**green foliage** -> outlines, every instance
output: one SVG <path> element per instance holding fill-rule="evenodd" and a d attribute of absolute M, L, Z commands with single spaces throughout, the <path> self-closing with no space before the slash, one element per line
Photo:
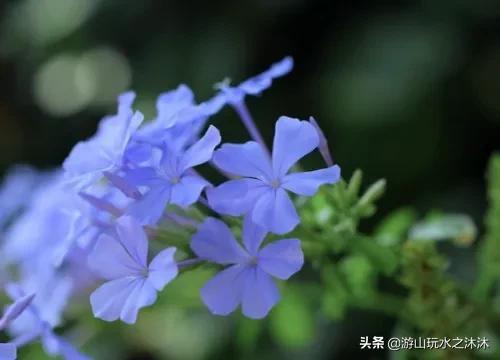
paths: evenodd
<path fill-rule="evenodd" d="M 307 296 L 308 292 L 304 292 L 302 288 L 287 287 L 282 295 L 283 297 L 279 307 L 272 312 L 270 319 L 271 333 L 276 341 L 283 347 L 302 347 L 312 342 L 315 335 L 315 323 L 312 309 L 309 303 Z"/>
<path fill-rule="evenodd" d="M 362 171 L 356 171 L 348 182 L 343 181 L 334 187 L 324 189 L 314 198 L 303 204 L 300 211 L 304 216 L 304 220 L 295 235 L 306 242 L 305 252 L 315 270 L 319 272 L 322 292 L 321 301 L 321 312 L 335 322 L 341 319 L 352 309 L 361 309 L 385 313 L 396 320 L 398 329 L 405 329 L 406 336 L 423 337 L 482 336 L 489 334 L 490 341 L 496 342 L 495 333 L 499 331 L 500 315 L 495 309 L 492 294 L 496 282 L 500 277 L 500 155 L 492 158 L 488 175 L 490 208 L 486 220 L 486 234 L 480 253 L 477 279 L 471 292 L 471 285 L 454 276 L 450 271 L 448 257 L 439 247 L 442 242 L 447 241 L 453 246 L 464 248 L 471 247 L 479 231 L 471 218 L 462 214 L 451 214 L 433 211 L 420 220 L 416 211 L 408 207 L 401 208 L 388 215 L 376 226 L 373 235 L 361 232 L 359 226 L 361 220 L 374 214 L 376 209 L 376 202 L 385 190 L 386 184 L 384 180 L 379 180 L 362 192 Z M 400 352 L 399 358 L 413 357 L 434 359 L 455 358 L 459 354 L 449 349 L 415 354 Z M 493 344 L 493 349 L 481 355 L 499 358 L 498 350 Z M 381 288 L 381 280 L 390 284 L 389 291 Z"/>
<path fill-rule="evenodd" d="M 478 280 L 474 289 L 474 293 L 479 300 L 483 301 L 487 300 L 495 283 L 500 277 L 500 154 L 496 154 L 491 159 L 487 176 L 489 184 L 488 193 L 489 208 L 485 218 L 485 233 L 484 240 L 481 247 L 479 255 L 479 275 Z"/>

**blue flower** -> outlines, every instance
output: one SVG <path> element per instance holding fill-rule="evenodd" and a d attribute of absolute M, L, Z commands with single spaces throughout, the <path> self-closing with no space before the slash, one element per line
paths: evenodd
<path fill-rule="evenodd" d="M 198 137 L 209 116 L 213 115 L 218 109 L 211 107 L 206 104 L 196 104 L 193 93 L 190 88 L 181 83 L 176 89 L 160 94 L 156 102 L 157 111 L 157 115 L 154 120 L 145 124 L 136 133 L 133 138 L 134 142 L 127 151 L 127 157 L 133 163 L 139 163 L 146 162 L 152 156 L 151 151 L 152 147 L 156 147 L 161 148 L 164 143 L 168 143 L 170 147 L 179 151 L 192 144 Z"/>
<path fill-rule="evenodd" d="M 85 188 L 94 183 L 101 178 L 104 171 L 113 171 L 121 167 L 123 164 L 125 152 L 132 136 L 143 121 L 143 115 L 139 112 L 133 112 L 131 106 L 135 95 L 130 92 L 120 95 L 119 101 L 118 111 L 116 115 L 104 118 L 99 125 L 97 133 L 92 137 L 85 141 L 77 143 L 63 164 L 68 182 L 72 184 L 79 189 Z"/>
<path fill-rule="evenodd" d="M 3 360 L 15 360 L 17 357 L 17 350 L 15 344 L 11 343 L 0 343 L 0 359 Z"/>
<path fill-rule="evenodd" d="M 161 291 L 169 282 L 177 276 L 178 269 L 174 259 L 175 248 L 171 247 L 160 252 L 151 262 L 147 265 L 148 239 L 142 227 L 132 217 L 124 216 L 116 220 L 115 236 L 101 234 L 88 260 L 89 267 L 98 275 L 109 281 L 105 283 L 92 293 L 90 299 L 94 316 L 107 321 L 113 321 L 119 319 L 130 324 L 135 323 L 139 309 L 151 305 L 156 301 L 157 291 Z"/>
<path fill-rule="evenodd" d="M 237 242 L 230 230 L 222 221 L 212 218 L 206 219 L 192 239 L 191 248 L 200 258 L 220 264 L 229 266 L 206 283 L 201 290 L 201 296 L 203 301 L 212 313 L 218 315 L 227 315 L 235 310 L 241 304 L 243 314 L 248 317 L 258 319 L 265 317 L 274 305 L 278 302 L 280 297 L 279 292 L 272 278 L 286 280 L 301 269 L 304 262 L 299 239 L 286 239 L 273 242 L 260 249 L 262 242 L 266 236 L 266 231 L 252 222 L 250 218 L 246 217 L 243 225 L 242 236 L 244 248 Z"/>
<path fill-rule="evenodd" d="M 11 263 L 27 261 L 33 262 L 33 259 L 41 258 L 42 253 L 45 261 L 54 261 L 56 249 L 71 230 L 72 218 L 65 210 L 69 203 L 69 199 L 75 196 L 70 192 L 62 190 L 61 183 L 61 172 L 53 172 L 40 184 L 31 195 L 26 209 L 7 230 L 1 250 L 3 256 L 0 262 Z"/>
<path fill-rule="evenodd" d="M 0 319 L 0 330 L 4 330 L 8 325 L 22 314 L 30 304 L 34 298 L 34 294 L 30 294 L 22 297 L 18 299 L 12 304 L 8 306 L 3 315 Z M 0 360 L 10 360 L 16 359 L 17 355 L 17 349 L 15 343 L 0 343 Z"/>
<path fill-rule="evenodd" d="M 40 312 L 42 309 L 34 301 L 26 306 L 26 310 L 13 323 L 14 327 L 9 327 L 12 333 L 17 334 L 17 337 L 11 342 L 18 347 L 23 346 L 39 338 L 46 353 L 52 356 L 60 356 L 66 360 L 89 360 L 90 358 L 82 354 L 63 338 L 53 332 L 53 325 L 46 321 Z M 6 287 L 6 291 L 10 298 L 16 302 L 26 298 L 26 293 L 23 287 L 15 283 L 9 283 Z M 54 291 L 55 299 L 52 301 L 57 302 L 61 300 L 58 297 L 59 293 Z M 47 283 L 43 283 L 39 285 L 48 288 Z M 16 326 L 16 322 L 20 322 L 22 327 Z M 36 298 L 38 301 L 38 294 L 36 294 Z M 12 350 L 7 347 L 7 351 Z M 49 306 L 52 304 L 45 304 Z"/>
<path fill-rule="evenodd" d="M 43 175 L 31 167 L 23 165 L 18 165 L 8 171 L 0 188 L 0 230 L 11 220 L 13 215 L 29 203 L 30 197 L 26 195 L 43 179 Z"/>
<path fill-rule="evenodd" d="M 293 230 L 299 222 L 299 217 L 287 191 L 300 195 L 313 196 L 322 184 L 335 184 L 340 178 L 340 169 L 337 165 L 322 169 L 313 171 L 288 174 L 289 169 L 299 160 L 319 146 L 319 138 L 316 129 L 308 121 L 301 121 L 283 116 L 277 121 L 274 138 L 272 160 L 268 157 L 264 149 L 257 143 L 252 141 L 242 144 L 225 144 L 214 153 L 213 163 L 224 172 L 242 177 L 243 178 L 228 181 L 215 188 L 206 190 L 210 205 L 219 213 L 237 216 L 249 213 L 253 221 L 267 230 L 277 234 L 282 234 Z"/>
<path fill-rule="evenodd" d="M 23 312 L 13 321 L 9 324 L 8 328 L 10 332 L 16 335 L 20 335 L 39 331 L 40 321 L 52 328 L 60 325 L 63 311 L 66 307 L 73 290 L 73 280 L 68 276 L 56 271 L 50 263 L 43 263 L 37 259 L 34 264 L 24 264 L 20 270 L 20 280 L 16 283 L 9 283 L 6 287 L 6 292 L 13 301 L 18 301 L 28 294 L 36 294 L 27 310 Z"/>
<path fill-rule="evenodd" d="M 211 125 L 205 135 L 185 151 L 179 151 L 170 147 L 168 143 L 164 145 L 162 156 L 158 164 L 153 167 L 139 167 L 126 172 L 126 180 L 137 186 L 146 186 L 147 188 L 143 196 L 130 206 L 127 213 L 135 217 L 142 225 L 155 224 L 161 217 L 168 203 L 186 207 L 196 202 L 203 190 L 209 183 L 190 169 L 195 166 L 211 160 L 214 149 L 221 141 L 219 131 Z"/>
<path fill-rule="evenodd" d="M 212 110 L 215 108 L 224 106 L 226 104 L 236 105 L 242 102 L 246 95 L 259 95 L 271 86 L 274 79 L 281 77 L 289 73 L 293 68 L 293 59 L 289 56 L 284 58 L 280 61 L 271 65 L 271 67 L 262 73 L 245 81 L 234 87 L 225 82 L 220 83 L 217 87 L 221 90 L 214 98 L 205 105 Z"/>
<path fill-rule="evenodd" d="M 30 304 L 34 298 L 35 294 L 29 294 L 18 299 L 13 303 L 7 307 L 4 313 L 0 319 L 0 330 L 4 329 L 13 321 L 20 316 L 23 312 Z"/>

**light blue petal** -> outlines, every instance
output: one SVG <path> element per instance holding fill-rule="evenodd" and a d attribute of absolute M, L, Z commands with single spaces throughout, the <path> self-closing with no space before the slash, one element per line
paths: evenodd
<path fill-rule="evenodd" d="M 63 163 L 63 167 L 66 172 L 66 177 L 69 182 L 74 184 L 79 189 L 85 188 L 100 178 L 103 171 L 112 171 L 117 167 L 121 166 L 126 148 L 132 135 L 138 128 L 143 120 L 143 115 L 139 112 L 133 113 L 130 109 L 126 111 L 122 109 L 117 115 L 104 118 L 99 125 L 98 131 L 91 139 L 77 144 Z"/>
<path fill-rule="evenodd" d="M 289 174 L 284 177 L 282 181 L 282 187 L 290 191 L 300 195 L 313 196 L 318 190 L 321 185 L 326 184 L 334 184 L 340 180 L 340 167 L 336 165 L 331 167 L 313 171 Z"/>
<path fill-rule="evenodd" d="M 243 249 L 236 240 L 227 225 L 221 221 L 217 219 L 209 217 L 200 225 L 198 231 L 193 235 L 191 243 L 191 248 L 198 257 L 212 261 L 221 264 L 229 264 L 240 263 L 244 261 L 248 258 L 248 254 Z"/>
<path fill-rule="evenodd" d="M 147 268 L 148 238 L 143 228 L 133 217 L 125 215 L 116 220 L 116 232 L 118 236 L 117 239 L 123 248 L 136 264 L 143 268 Z"/>
<path fill-rule="evenodd" d="M 138 312 L 141 308 L 148 306 L 154 303 L 156 299 L 156 291 L 150 283 L 144 277 L 127 277 L 105 283 L 92 293 L 90 297 L 91 304 L 94 315 L 99 318 L 106 321 L 113 321 L 119 319 L 130 324 L 135 323 Z"/>
<path fill-rule="evenodd" d="M 254 222 L 250 214 L 245 216 L 243 226 L 242 232 L 242 236 L 243 242 L 247 250 L 251 256 L 257 255 L 259 248 L 267 233 L 265 229 Z"/>
<path fill-rule="evenodd" d="M 192 145 L 182 156 L 180 160 L 179 167 L 179 172 L 182 173 L 188 169 L 206 162 L 211 159 L 215 148 L 221 141 L 221 137 L 219 131 L 214 126 L 210 125 L 207 131 L 204 136 Z"/>
<path fill-rule="evenodd" d="M 213 161 L 216 166 L 222 170 L 230 174 L 247 177 L 251 177 L 263 180 L 267 179 L 270 180 L 272 175 L 271 163 L 264 149 L 256 142 L 250 141 L 243 144 L 225 144 L 214 153 Z"/>
<path fill-rule="evenodd" d="M 164 250 L 163 250 L 154 257 L 149 266 L 148 277 L 148 281 L 153 285 L 156 290 L 161 291 L 164 287 L 167 284 L 171 281 L 177 276 L 178 272 L 178 268 L 174 258 L 174 255 L 176 250 L 174 247 L 170 247 Z"/>
<path fill-rule="evenodd" d="M 181 84 L 176 89 L 160 94 L 157 100 L 157 104 L 156 105 L 158 113 L 158 117 L 154 120 L 159 128 L 167 129 L 175 125 L 178 121 L 177 114 L 184 109 L 194 105 L 194 94 L 188 86 Z"/>
<path fill-rule="evenodd" d="M 262 319 L 268 314 L 271 309 L 280 299 L 280 295 L 278 289 L 270 276 L 258 267 L 251 267 L 245 274 L 245 284 L 242 299 L 242 311 L 245 316 L 254 319 Z"/>
<path fill-rule="evenodd" d="M 0 360 L 15 360 L 17 357 L 17 350 L 15 345 L 11 343 L 0 343 Z"/>
<path fill-rule="evenodd" d="M 77 188 L 82 189 L 88 186 L 102 177 L 102 171 L 113 169 L 114 162 L 107 154 L 96 151 L 98 146 L 93 140 L 77 143 L 63 163 L 63 167 L 66 172 L 65 177 L 66 181 Z"/>
<path fill-rule="evenodd" d="M 283 234 L 293 230 L 297 226 L 300 221 L 300 219 L 291 200 L 287 194 L 283 189 L 280 188 L 276 189 L 270 189 L 258 199 L 252 212 L 252 220 L 256 223 L 272 233 L 279 234 Z"/>
<path fill-rule="evenodd" d="M 50 328 L 46 328 L 41 337 L 41 341 L 44 349 L 46 353 L 52 356 L 56 356 L 58 355 L 65 360 L 90 360 L 91 358 L 85 355 L 80 352 L 70 343 L 63 338 L 57 335 Z"/>
<path fill-rule="evenodd" d="M 166 180 L 160 178 L 155 168 L 151 167 L 138 167 L 138 168 L 126 170 L 124 176 L 125 180 L 136 186 L 156 186 L 160 184 Z"/>
<path fill-rule="evenodd" d="M 128 299 L 127 299 L 121 312 L 120 319 L 124 322 L 128 324 L 134 324 L 137 318 L 138 312 L 141 308 L 146 307 L 152 305 L 156 301 L 157 295 L 157 291 L 150 282 L 143 278 L 137 281 L 136 281 L 133 288 L 129 294 Z"/>
<path fill-rule="evenodd" d="M 273 79 L 283 76 L 287 74 L 292 70 L 293 66 L 293 59 L 290 57 L 286 57 L 279 62 L 275 63 L 267 70 L 261 74 L 251 78 L 240 84 L 238 88 L 242 90 L 247 94 L 254 95 L 258 95 L 264 90 L 270 87 L 272 83 Z"/>
<path fill-rule="evenodd" d="M 257 199 L 270 188 L 264 182 L 256 179 L 239 179 L 237 180 L 230 180 L 214 188 L 208 188 L 206 192 L 209 204 L 216 211 L 222 214 L 237 216 L 243 215 L 252 209 Z"/>
<path fill-rule="evenodd" d="M 245 265 L 234 265 L 220 272 L 205 284 L 200 291 L 202 300 L 212 314 L 224 316 L 229 314 L 237 308 L 241 301 L 243 290 L 245 283 L 246 273 L 249 268 Z"/>
<path fill-rule="evenodd" d="M 116 238 L 106 234 L 102 234 L 98 239 L 94 248 L 88 258 L 88 265 L 93 272 L 103 278 L 109 280 L 117 279 L 123 277 L 137 275 L 146 269 L 132 257 Z"/>
<path fill-rule="evenodd" d="M 280 178 L 285 175 L 292 166 L 299 160 L 307 154 L 313 151 L 319 144 L 319 137 L 314 127 L 309 122 L 282 116 L 276 122 L 273 146 L 273 154 L 272 159 L 274 174 L 275 177 Z"/>
<path fill-rule="evenodd" d="M 181 207 L 185 208 L 195 203 L 199 198 L 204 188 L 211 184 L 204 179 L 199 176 L 193 175 L 188 175 L 184 176 L 180 179 L 180 182 L 172 186 L 171 203 L 175 204 Z"/>
<path fill-rule="evenodd" d="M 120 318 L 121 312 L 130 294 L 133 290 L 136 282 L 140 282 L 144 281 L 135 277 L 126 277 L 111 281 L 105 283 L 95 290 L 90 296 L 90 302 L 94 316 L 106 321 L 114 321 Z"/>
<path fill-rule="evenodd" d="M 263 270 L 269 274 L 280 279 L 285 280 L 297 272 L 302 268 L 304 261 L 304 256 L 298 239 L 285 239 L 270 243 L 259 252 L 258 259 L 258 266 Z"/>
<path fill-rule="evenodd" d="M 153 187 L 140 199 L 131 204 L 128 208 L 126 212 L 137 220 L 141 225 L 154 225 L 159 221 L 163 214 L 165 209 L 169 202 L 171 197 L 171 186 L 167 185 L 159 186 Z"/>

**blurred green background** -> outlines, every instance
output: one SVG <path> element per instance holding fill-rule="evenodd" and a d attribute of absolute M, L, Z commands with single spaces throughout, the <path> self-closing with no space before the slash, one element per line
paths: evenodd
<path fill-rule="evenodd" d="M 151 118 L 157 94 L 185 83 L 192 88 L 201 102 L 213 94 L 213 84 L 229 76 L 235 83 L 260 72 L 287 54 L 295 58 L 295 71 L 278 81 L 260 98 L 249 99 L 248 104 L 267 141 L 272 139 L 274 122 L 281 114 L 301 118 L 315 117 L 327 135 L 334 157 L 348 177 L 356 167 L 362 169 L 369 180 L 386 177 L 389 189 L 380 206 L 379 216 L 408 203 L 423 211 L 435 208 L 471 213 L 479 225 L 485 207 L 484 174 L 487 158 L 500 144 L 500 1 L 494 0 L 347 1 L 279 0 L 231 1 L 19 0 L 0 3 L 0 172 L 17 163 L 29 163 L 43 169 L 59 165 L 76 142 L 92 134 L 101 116 L 114 110 L 117 94 L 132 87 L 138 94 L 137 107 Z M 304 290 L 294 292 L 291 285 L 275 317 L 262 323 L 242 321 L 234 328 L 235 317 L 226 319 L 209 316 L 205 309 L 193 314 L 188 308 L 166 306 L 156 311 L 146 310 L 136 328 L 110 325 L 106 346 L 125 349 L 120 359 L 160 359 L 243 358 L 283 356 L 292 359 L 353 356 L 359 349 L 359 336 L 390 334 L 391 319 L 356 311 L 341 323 L 324 322 L 300 311 Z M 247 138 L 242 125 L 228 108 L 213 119 L 227 141 L 241 141 Z M 187 302 L 200 303 L 186 288 L 204 279 L 181 280 L 161 296 L 168 303 L 171 294 L 186 292 Z M 317 157 L 308 166 L 321 164 Z M 125 347 L 122 341 L 136 339 Z M 464 262 L 469 257 L 458 254 Z"/>

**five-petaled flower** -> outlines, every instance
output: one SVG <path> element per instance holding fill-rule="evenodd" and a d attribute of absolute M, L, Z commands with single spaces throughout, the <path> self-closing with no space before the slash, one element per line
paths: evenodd
<path fill-rule="evenodd" d="M 109 280 L 92 293 L 90 298 L 93 312 L 95 316 L 107 321 L 113 321 L 119 319 L 129 324 L 135 323 L 139 309 L 151 305 L 156 301 L 157 291 L 161 291 L 169 282 L 177 276 L 178 270 L 174 257 L 175 247 L 166 248 L 156 255 L 151 262 L 147 265 L 148 239 L 141 225 L 130 216 L 124 216 L 116 220 L 115 235 L 102 234 L 98 240 L 96 245 L 89 257 L 89 266 L 98 275 Z"/>
<path fill-rule="evenodd" d="M 266 235 L 266 231 L 257 225 L 247 216 L 244 221 L 242 232 L 242 237 L 244 248 L 238 243 L 227 226 L 221 221 L 214 218 L 207 218 L 192 239 L 191 248 L 200 258 L 224 265 L 230 265 L 205 284 L 201 291 L 202 300 L 213 314 L 220 315 L 227 315 L 235 310 L 241 304 L 243 314 L 248 317 L 258 319 L 265 317 L 271 309 L 280 299 L 279 290 L 271 277 L 286 280 L 300 270 L 303 264 L 303 256 L 299 239 L 286 239 L 273 242 L 260 249 L 262 243 Z"/>
<path fill-rule="evenodd" d="M 157 166 L 137 167 L 126 172 L 126 179 L 135 186 L 147 186 L 145 193 L 135 202 L 131 204 L 127 212 L 143 224 L 155 224 L 161 217 L 167 204 L 171 203 L 182 207 L 186 207 L 196 202 L 204 188 L 211 184 L 190 169 L 211 159 L 215 148 L 221 141 L 219 132 L 215 127 L 210 126 L 204 136 L 186 150 L 180 151 L 171 147 L 165 142 L 161 159 Z"/>
<path fill-rule="evenodd" d="M 135 95 L 132 91 L 121 95 L 118 99 L 118 111 L 116 115 L 106 117 L 100 122 L 98 130 L 96 134 L 88 140 L 77 143 L 63 163 L 67 180 L 77 188 L 82 189 L 87 187 L 93 184 L 102 177 L 105 171 L 114 171 L 120 168 L 123 164 L 125 153 L 132 136 L 141 124 L 144 118 L 140 112 L 132 110 L 132 105 Z"/>
<path fill-rule="evenodd" d="M 335 184 L 340 178 L 340 168 L 336 165 L 323 169 L 312 171 L 288 174 L 289 170 L 298 160 L 318 147 L 319 143 L 319 137 L 315 128 L 308 122 L 283 116 L 277 121 L 274 138 L 272 160 L 268 157 L 261 145 L 253 141 L 242 144 L 225 144 L 214 153 L 213 161 L 216 166 L 226 172 L 243 178 L 231 180 L 207 191 L 209 203 L 219 213 L 237 216 L 249 213 L 253 221 L 267 230 L 277 234 L 283 234 L 294 229 L 299 222 L 299 218 L 292 201 L 288 195 L 286 190 L 300 195 L 313 196 L 322 184 Z"/>

